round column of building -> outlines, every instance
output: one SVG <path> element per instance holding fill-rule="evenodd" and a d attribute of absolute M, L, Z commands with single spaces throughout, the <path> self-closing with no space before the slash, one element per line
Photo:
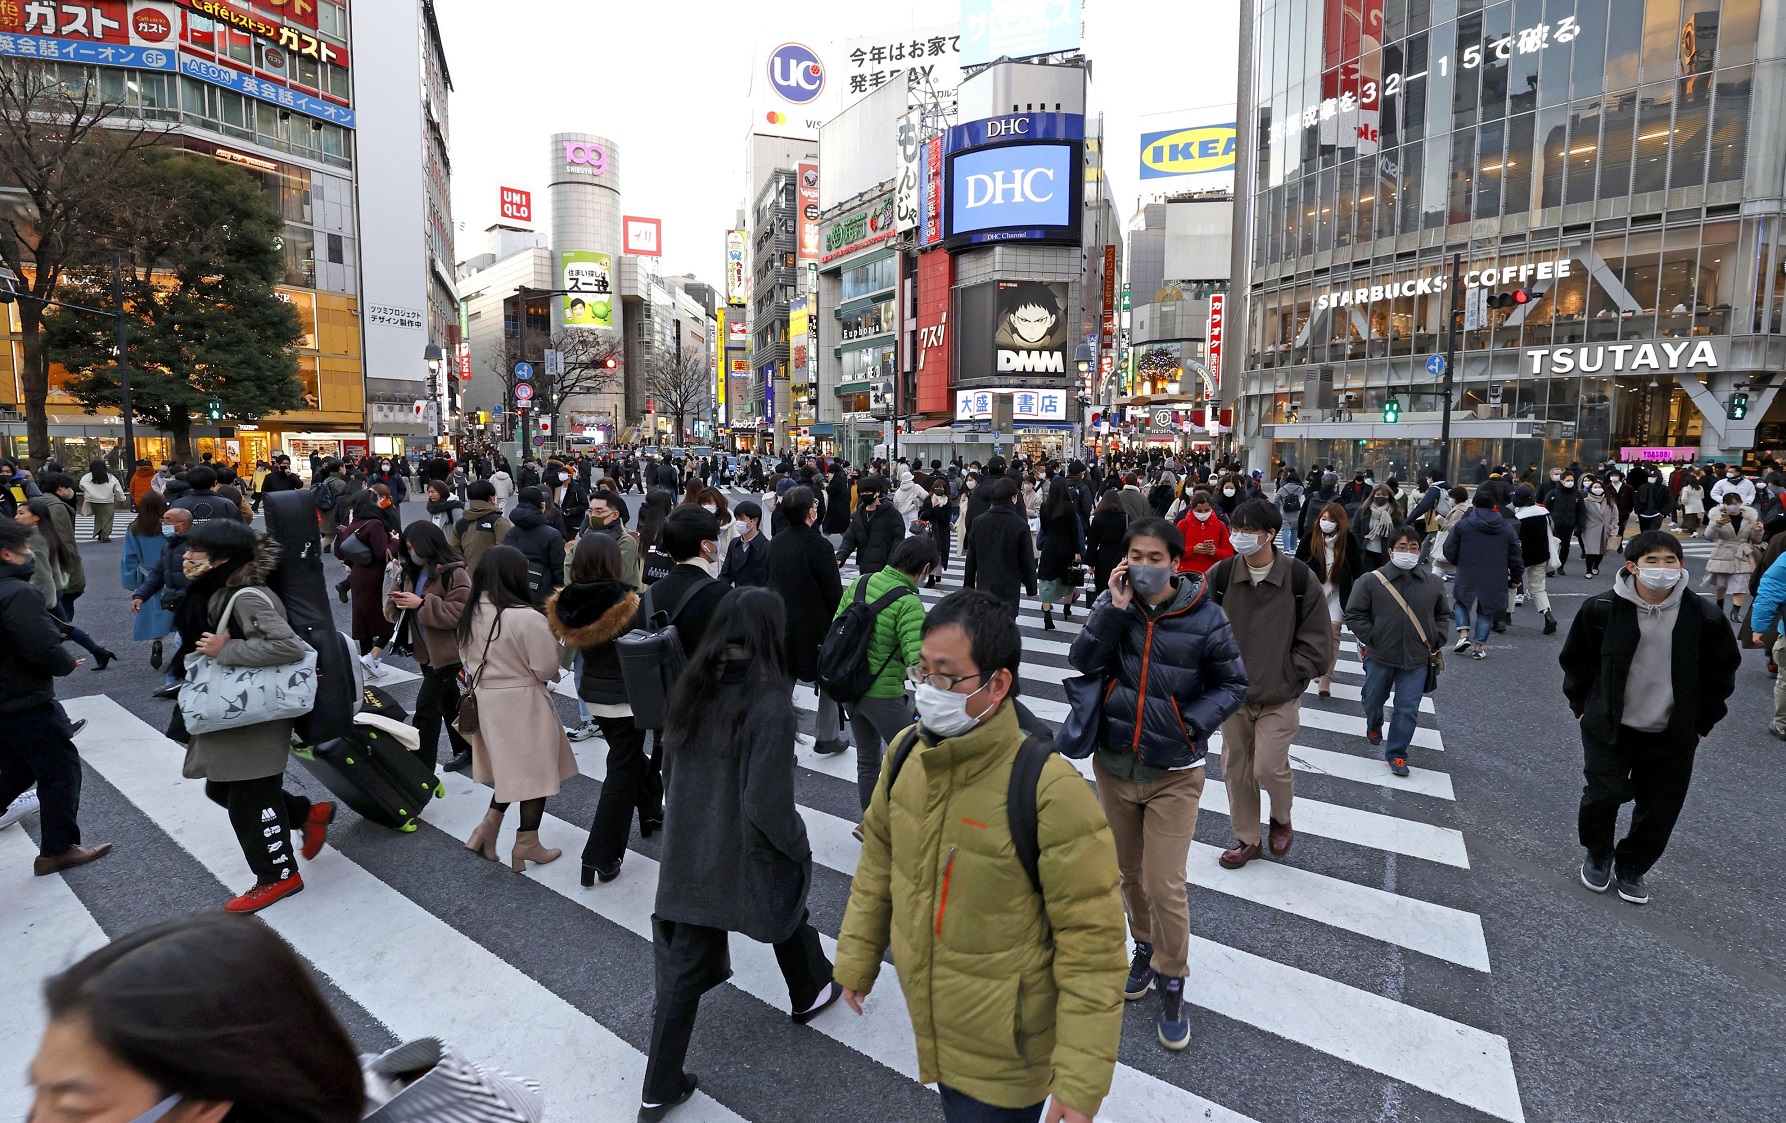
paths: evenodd
<path fill-rule="evenodd" d="M 608 291 L 604 308 L 599 291 L 583 297 L 556 297 L 552 302 L 554 332 L 598 331 L 609 337 L 617 352 L 622 349 L 624 323 L 621 290 L 622 220 L 618 147 L 608 138 L 586 133 L 568 132 L 551 136 L 548 155 L 548 175 L 555 288 L 588 291 L 605 269 Z M 603 411 L 616 406 L 616 438 L 642 408 L 644 372 L 627 369 L 623 362 L 624 384 L 594 402 L 581 398 L 579 408 Z M 568 428 L 568 408 L 560 417 Z"/>

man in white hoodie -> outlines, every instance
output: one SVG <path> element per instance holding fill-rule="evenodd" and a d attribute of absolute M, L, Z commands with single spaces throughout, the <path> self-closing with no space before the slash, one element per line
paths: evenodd
<path fill-rule="evenodd" d="M 506 514 L 511 504 L 516 489 L 514 481 L 508 472 L 499 466 L 491 475 L 489 481 L 493 486 L 495 494 L 494 502 L 497 508 Z"/>

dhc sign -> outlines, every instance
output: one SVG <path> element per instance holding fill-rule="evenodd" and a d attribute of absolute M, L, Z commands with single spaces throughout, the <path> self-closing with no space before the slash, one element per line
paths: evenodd
<path fill-rule="evenodd" d="M 1072 181 L 1075 173 L 1072 144 L 1019 144 L 963 153 L 952 160 L 949 197 L 952 234 L 965 234 L 1002 229 L 1064 227 L 1072 223 Z"/>
<path fill-rule="evenodd" d="M 1172 131 L 1147 133 L 1142 136 L 1140 177 L 1144 179 L 1213 172 L 1232 171 L 1235 165 L 1237 126 L 1232 122 Z"/>

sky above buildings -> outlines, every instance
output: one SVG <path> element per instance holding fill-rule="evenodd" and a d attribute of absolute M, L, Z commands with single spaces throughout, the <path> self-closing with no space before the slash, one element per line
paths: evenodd
<path fill-rule="evenodd" d="M 450 124 L 457 253 L 462 258 L 484 251 L 484 229 L 497 220 L 502 185 L 535 191 L 535 225 L 548 230 L 546 144 L 552 133 L 575 131 L 609 137 L 619 149 L 624 213 L 663 220 L 663 273 L 693 273 L 716 286 L 722 281 L 722 233 L 744 201 L 744 139 L 752 123 L 751 81 L 773 47 L 790 39 L 819 46 L 861 35 L 925 28 L 958 20 L 957 0 L 837 0 L 800 4 L 743 0 L 688 0 L 591 6 L 583 0 L 435 0 L 453 83 Z M 1093 65 L 1094 103 L 1105 115 L 1111 185 L 1125 220 L 1140 199 L 1164 192 L 1227 185 L 1213 177 L 1138 178 L 1140 133 L 1232 119 L 1238 52 L 1238 2 L 1158 3 L 1151 0 L 1085 0 L 1085 50 Z"/>

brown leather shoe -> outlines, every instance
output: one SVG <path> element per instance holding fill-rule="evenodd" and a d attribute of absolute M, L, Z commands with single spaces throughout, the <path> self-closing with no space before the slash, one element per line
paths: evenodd
<path fill-rule="evenodd" d="M 1262 849 L 1259 843 L 1248 844 L 1237 842 L 1235 846 L 1223 851 L 1219 858 L 1219 864 L 1224 868 L 1232 870 L 1241 868 L 1251 860 L 1260 857 Z"/>
<path fill-rule="evenodd" d="M 112 843 L 103 843 L 95 846 L 74 845 L 61 854 L 51 857 L 38 857 L 34 862 L 33 870 L 35 875 L 43 876 L 88 863 L 104 856 L 112 849 Z"/>
<path fill-rule="evenodd" d="M 1271 821 L 1268 834 L 1268 844 L 1271 855 L 1276 858 L 1282 858 L 1287 854 L 1293 843 L 1294 838 L 1292 829 L 1289 823 L 1280 824 L 1275 821 Z"/>

